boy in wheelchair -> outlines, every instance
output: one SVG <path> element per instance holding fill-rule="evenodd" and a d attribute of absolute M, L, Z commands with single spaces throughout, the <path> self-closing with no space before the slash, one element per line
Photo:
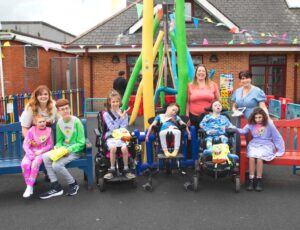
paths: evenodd
<path fill-rule="evenodd" d="M 234 127 L 226 116 L 221 114 L 222 112 L 222 104 L 218 101 L 214 101 L 211 106 L 212 113 L 206 115 L 200 123 L 200 137 L 202 140 L 205 139 L 206 143 L 202 144 L 203 152 L 203 157 L 205 161 L 211 161 L 216 164 L 225 163 L 232 164 L 238 160 L 238 155 L 230 153 L 230 148 L 228 144 L 232 144 L 228 137 L 233 138 L 234 131 L 229 129 L 234 128 Z"/>
<path fill-rule="evenodd" d="M 136 138 L 132 137 L 127 129 L 128 123 L 128 117 L 127 110 L 123 111 L 120 110 L 121 98 L 120 94 L 114 90 L 108 95 L 107 111 L 100 111 L 98 115 L 98 127 L 95 131 L 97 137 L 96 142 L 99 152 L 96 157 L 96 161 L 95 170 L 97 181 L 99 178 L 99 173 L 105 180 L 110 180 L 117 176 L 124 175 L 128 180 L 133 179 L 137 176 L 133 173 L 132 173 L 130 168 L 133 168 L 134 163 L 130 161 L 130 156 L 134 157 L 136 150 Z M 122 161 L 118 160 L 122 157 Z"/>
<path fill-rule="evenodd" d="M 149 128 L 145 139 L 147 143 L 149 136 L 153 128 L 156 129 L 159 124 L 160 126 L 159 131 L 159 135 L 161 146 L 162 149 L 166 157 L 176 157 L 178 153 L 180 147 L 181 137 L 181 131 L 180 129 L 184 127 L 188 133 L 188 137 L 190 140 L 191 136 L 191 135 L 189 130 L 186 124 L 177 114 L 179 111 L 179 105 L 176 103 L 171 103 L 167 108 L 166 112 L 162 114 L 157 115 L 154 119 Z M 167 141 L 172 134 L 174 137 L 174 142 L 173 151 L 171 154 L 169 151 Z"/>

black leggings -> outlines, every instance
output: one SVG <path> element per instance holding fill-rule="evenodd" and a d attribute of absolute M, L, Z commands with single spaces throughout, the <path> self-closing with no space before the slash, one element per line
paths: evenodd
<path fill-rule="evenodd" d="M 199 129 L 199 125 L 202 120 L 206 114 L 204 113 L 202 113 L 198 116 L 197 116 L 193 114 L 189 113 L 189 116 L 191 125 L 196 127 L 196 131 L 197 130 Z"/>

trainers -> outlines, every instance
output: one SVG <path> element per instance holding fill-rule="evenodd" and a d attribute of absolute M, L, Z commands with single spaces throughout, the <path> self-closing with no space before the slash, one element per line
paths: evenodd
<path fill-rule="evenodd" d="M 44 193 L 40 195 L 40 199 L 46 199 L 57 196 L 63 195 L 63 191 L 60 185 L 60 184 L 57 183 L 59 182 L 53 183 L 52 182 L 51 189 L 49 191 Z"/>
<path fill-rule="evenodd" d="M 247 189 L 246 187 L 247 191 L 253 191 L 254 189 L 254 179 L 249 179 L 249 183 Z"/>
<path fill-rule="evenodd" d="M 126 177 L 126 178 L 131 179 L 133 179 L 137 176 L 135 174 L 131 173 L 129 169 L 127 170 L 125 170 L 123 171 Z"/>
<path fill-rule="evenodd" d="M 79 184 L 78 186 L 77 182 L 73 182 L 75 183 L 69 185 L 69 189 L 66 195 L 68 196 L 72 196 L 76 195 L 79 189 Z"/>
<path fill-rule="evenodd" d="M 25 192 L 23 194 L 23 198 L 27 198 L 31 196 L 33 193 L 33 187 L 28 185 L 26 188 Z"/>
<path fill-rule="evenodd" d="M 109 169 L 107 174 L 104 175 L 104 179 L 108 179 L 109 180 L 113 178 L 114 176 L 115 170 Z"/>
<path fill-rule="evenodd" d="M 261 178 L 257 178 L 257 182 L 255 187 L 255 191 L 259 192 L 263 191 L 262 179 Z"/>

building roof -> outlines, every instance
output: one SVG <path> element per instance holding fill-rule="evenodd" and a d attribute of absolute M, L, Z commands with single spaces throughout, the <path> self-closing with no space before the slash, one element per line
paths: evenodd
<path fill-rule="evenodd" d="M 289 8 L 285 0 L 237 0 L 229 0 L 225 1 L 221 0 L 207 0 L 218 9 L 226 16 L 239 26 L 240 30 L 246 30 L 254 39 L 258 39 L 264 41 L 271 38 L 275 42 L 280 42 L 291 43 L 290 39 L 299 38 L 300 41 L 300 8 Z M 286 33 L 286 40 L 280 38 Z M 262 33 L 269 36 L 261 37 Z M 270 36 L 272 34 L 277 36 Z"/>
<path fill-rule="evenodd" d="M 228 43 L 238 46 L 256 46 L 259 44 L 266 47 L 270 47 L 270 42 L 273 46 L 285 44 L 290 47 L 295 38 L 300 40 L 300 9 L 296 8 L 289 8 L 284 0 L 225 0 L 195 0 L 194 17 L 199 19 L 199 27 L 196 29 L 193 23 L 186 23 L 187 43 L 190 48 L 197 47 L 202 50 L 204 38 L 208 42 L 208 46 L 228 47 Z M 139 0 L 100 24 L 83 34 L 67 45 L 69 50 L 79 51 L 76 47 L 89 47 L 91 49 L 96 46 L 119 49 L 131 47 L 141 47 L 142 35 L 142 28 L 136 30 L 133 34 L 129 34 L 129 29 L 138 22 L 136 3 L 143 3 Z M 235 27 L 237 33 L 229 32 L 231 26 Z M 203 20 L 203 18 L 208 18 L 212 19 L 213 23 Z M 222 26 L 217 26 L 218 22 Z"/>

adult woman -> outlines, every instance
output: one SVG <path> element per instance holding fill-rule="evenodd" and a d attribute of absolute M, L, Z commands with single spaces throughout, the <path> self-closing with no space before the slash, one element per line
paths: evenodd
<path fill-rule="evenodd" d="M 56 121 L 57 117 L 57 113 L 55 105 L 55 103 L 52 99 L 50 90 L 47 86 L 43 85 L 39 85 L 33 92 L 30 99 L 23 112 L 20 119 L 22 128 L 22 132 L 24 136 L 25 136 L 30 127 L 32 126 L 33 122 L 33 117 L 38 114 L 42 116 L 46 119 L 48 125 L 50 125 Z"/>
<path fill-rule="evenodd" d="M 268 115 L 268 111 L 265 103 L 266 99 L 266 96 L 264 92 L 259 88 L 253 85 L 252 84 L 252 74 L 251 72 L 247 70 L 248 71 L 241 71 L 239 74 L 239 78 L 241 82 L 242 87 L 238 88 L 234 93 L 232 97 L 232 101 L 233 103 L 232 107 L 233 113 L 238 108 L 245 107 L 244 115 L 246 119 L 247 118 L 248 118 L 254 109 L 254 108 L 259 107 L 263 109 Z"/>
<path fill-rule="evenodd" d="M 196 67 L 195 74 L 194 78 L 192 82 L 188 84 L 188 101 L 186 111 L 186 115 L 189 116 L 191 124 L 198 128 L 202 117 L 205 112 L 205 108 L 210 107 L 211 103 L 216 100 L 219 100 L 220 96 L 219 89 L 216 83 L 212 82 L 208 77 L 208 73 L 206 67 L 201 64 Z"/>

